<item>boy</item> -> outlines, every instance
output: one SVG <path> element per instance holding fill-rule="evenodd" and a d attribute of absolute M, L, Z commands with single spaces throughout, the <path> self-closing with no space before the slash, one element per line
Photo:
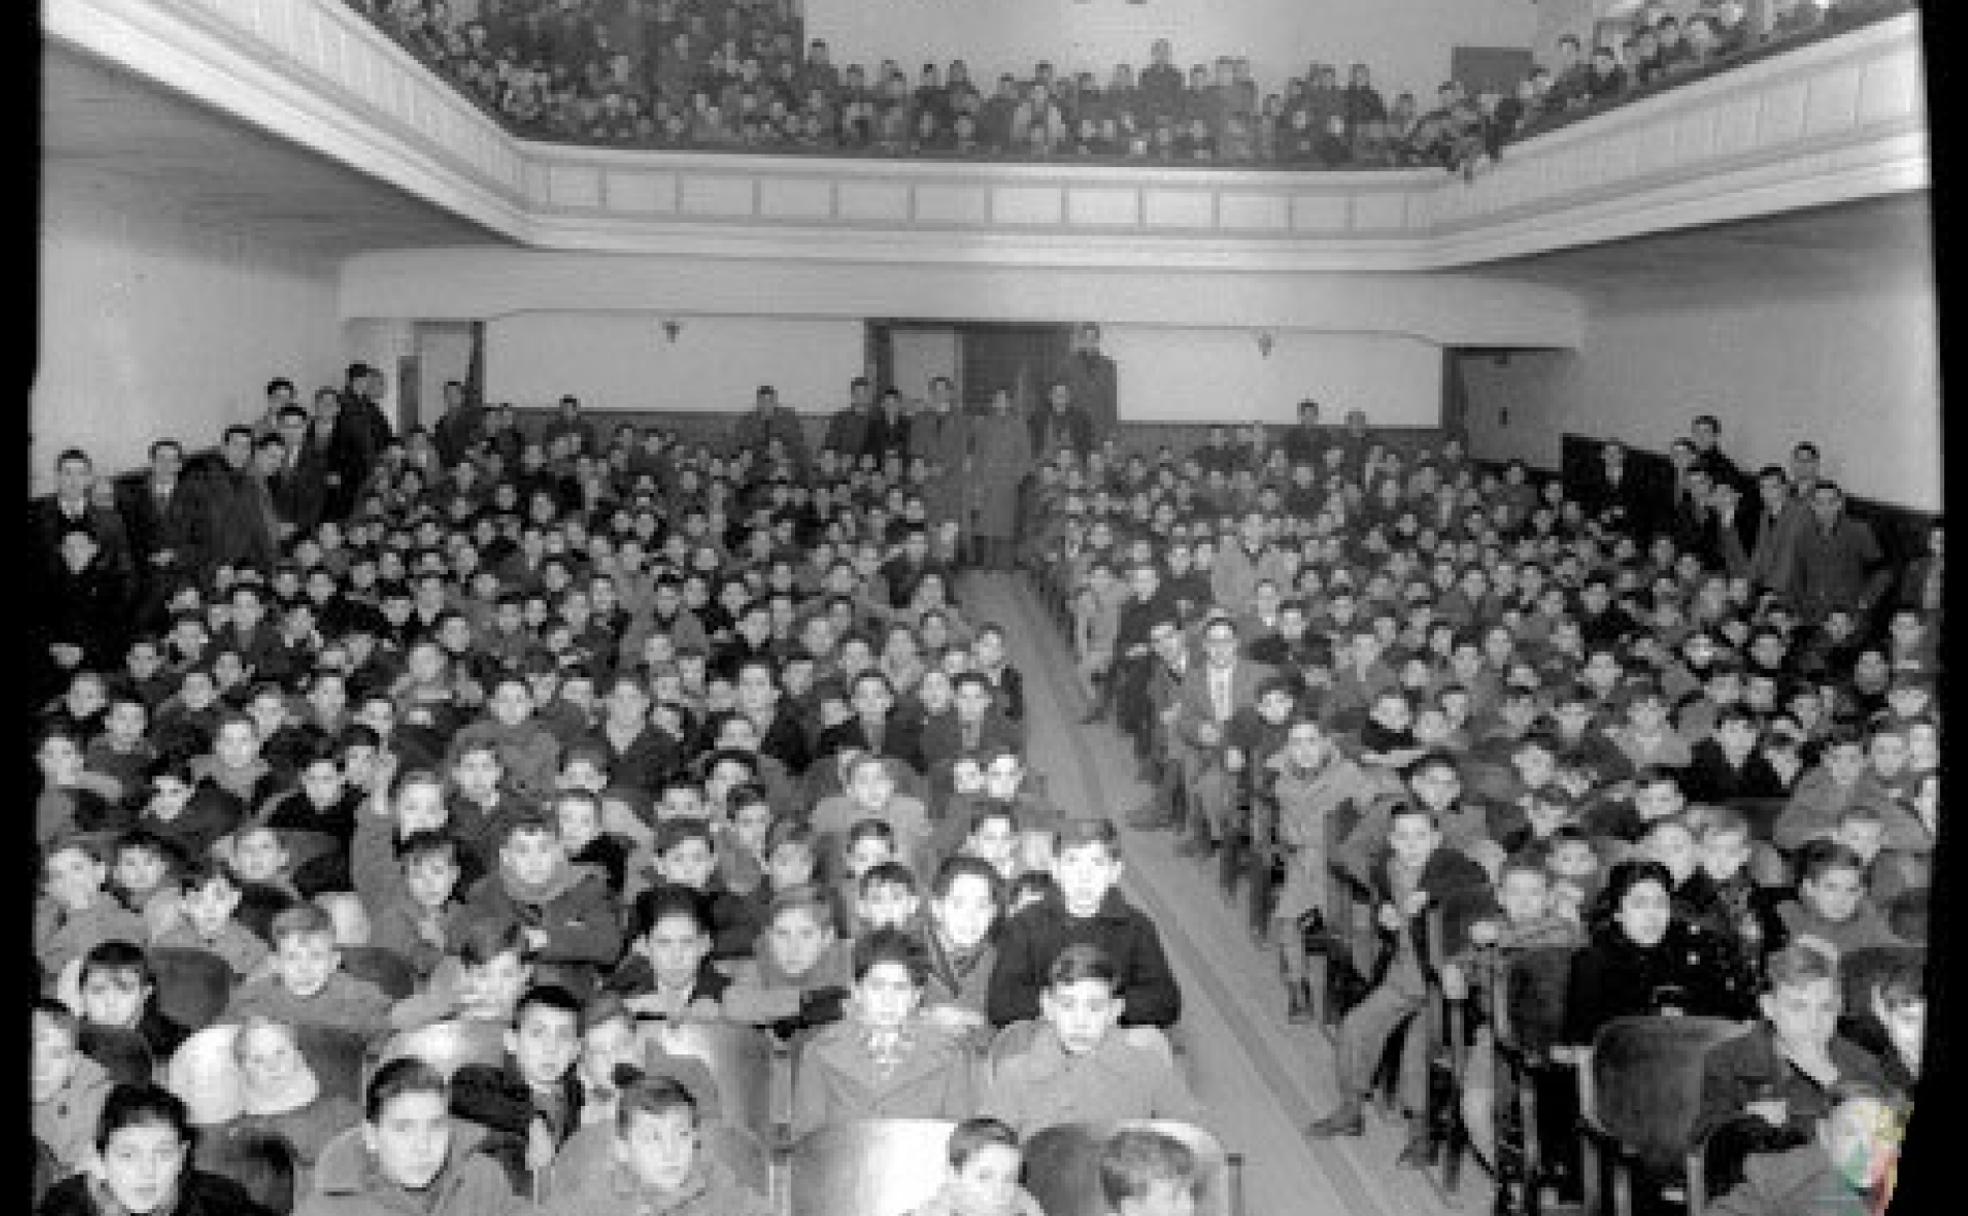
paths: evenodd
<path fill-rule="evenodd" d="M 717 856 L 715 828 L 705 819 L 683 818 L 659 822 L 655 844 L 657 890 L 667 886 L 681 887 L 698 894 L 711 924 L 713 959 L 741 958 L 750 954 L 760 926 L 752 904 L 743 897 L 722 888 L 716 878 Z"/>
<path fill-rule="evenodd" d="M 162 837 L 142 828 L 135 828 L 119 837 L 115 847 L 110 889 L 130 910 L 139 914 L 154 931 L 172 923 L 177 917 L 178 889 L 174 872 L 182 863 L 182 857 Z"/>
<path fill-rule="evenodd" d="M 796 1139 L 832 1122 L 876 1118 L 968 1118 L 973 1109 L 971 1055 L 959 1040 L 917 1015 L 928 968 L 921 942 L 901 929 L 886 927 L 871 931 L 853 943 L 854 984 L 847 1018 L 818 1030 L 797 1058 L 790 1133 Z"/>
<path fill-rule="evenodd" d="M 277 913 L 271 924 L 272 951 L 266 975 L 250 978 L 233 992 L 222 1020 L 237 1021 L 256 1013 L 291 1024 L 334 1025 L 366 1033 L 381 1031 L 387 1024 L 390 999 L 375 986 L 339 971 L 340 953 L 336 946 L 333 921 L 327 912 L 312 904 L 302 904 Z"/>
<path fill-rule="evenodd" d="M 389 1014 L 390 1027 L 410 1031 L 440 1020 L 455 1019 L 498 1037 L 510 1025 L 518 999 L 534 982 L 533 956 L 519 924 L 467 920 L 444 956 L 417 993 L 394 1003 Z"/>
<path fill-rule="evenodd" d="M 757 968 L 736 980 L 724 995 L 724 1014 L 730 1020 L 768 1026 L 781 1038 L 840 1020 L 853 976 L 848 944 L 835 938 L 833 904 L 826 893 L 809 884 L 782 889 L 775 895 L 753 950 Z"/>
<path fill-rule="evenodd" d="M 1795 861 L 1798 877 L 1796 897 L 1779 905 L 1777 912 L 1792 942 L 1804 942 L 1827 953 L 1835 960 L 1854 949 L 1903 944 L 1865 894 L 1865 863 L 1850 847 L 1832 840 L 1813 840 L 1798 852 Z"/>
<path fill-rule="evenodd" d="M 249 822 L 215 846 L 216 855 L 229 864 L 242 896 L 238 917 L 250 930 L 270 939 L 272 919 L 280 912 L 300 901 L 300 896 L 292 881 L 293 861 L 280 831 L 259 823 Z"/>
<path fill-rule="evenodd" d="M 542 814 L 534 813 L 513 819 L 507 826 L 496 872 L 480 880 L 467 900 L 470 917 L 498 922 L 513 921 L 521 924 L 536 959 L 547 965 L 583 969 L 611 966 L 621 954 L 621 930 L 604 876 L 591 868 L 572 866 L 555 828 Z"/>
<path fill-rule="evenodd" d="M 1185 1144 L 1162 1132 L 1146 1128 L 1125 1128 L 1113 1134 L 1101 1148 L 1098 1163 L 1100 1190 L 1112 1216 L 1195 1216 L 1200 1178 L 1194 1153 Z"/>
<path fill-rule="evenodd" d="M 933 1198 L 910 1212 L 907 1216 L 1045 1216 L 1042 1208 L 1019 1183 L 1023 1162 L 1017 1133 L 1000 1120 L 984 1117 L 965 1119 L 951 1131 L 947 1152 L 949 1176 Z"/>
<path fill-rule="evenodd" d="M 452 763 L 476 740 L 487 739 L 496 747 L 501 765 L 515 791 L 531 798 L 549 798 L 555 787 L 561 742 L 533 716 L 536 708 L 533 690 L 524 674 L 504 673 L 495 679 L 489 691 L 488 716 L 462 728 L 454 737 L 449 750 Z"/>
<path fill-rule="evenodd" d="M 1094 944 L 1076 943 L 1064 947 L 1052 961 L 1040 1000 L 1043 1021 L 1028 1046 L 996 1065 L 980 1111 L 1003 1120 L 1023 1136 L 1058 1123 L 1165 1117 L 1200 1124 L 1202 1111 L 1165 1047 L 1141 1046 L 1114 1032 L 1128 1000 L 1115 960 Z"/>
<path fill-rule="evenodd" d="M 915 876 L 905 864 L 887 860 L 864 871 L 857 882 L 854 912 L 854 937 L 882 928 L 893 928 L 918 935 L 922 927 L 918 917 L 921 901 Z"/>
<path fill-rule="evenodd" d="M 562 1145 L 581 1125 L 582 1086 L 573 1074 L 581 1043 L 579 1028 L 581 1005 L 571 993 L 556 984 L 533 985 L 520 998 L 504 1040 L 505 1057 L 501 1065 L 465 1064 L 451 1077 L 451 1113 L 488 1129 L 477 1150 L 500 1163 L 515 1194 L 532 1190 L 532 1175 L 547 1168 Z"/>
<path fill-rule="evenodd" d="M 1445 846 L 1435 815 L 1419 803 L 1403 801 L 1390 808 L 1388 842 L 1372 865 L 1370 884 L 1375 894 L 1378 924 L 1384 934 L 1379 983 L 1342 1019 L 1336 1043 L 1336 1085 L 1340 1099 L 1338 1107 L 1307 1129 L 1314 1138 L 1362 1135 L 1362 1105 L 1388 1038 L 1420 1011 L 1428 993 L 1422 970 L 1428 951 L 1424 913 L 1429 906 L 1467 898 L 1486 889 L 1490 880 L 1481 866 Z M 1400 1095 L 1408 1120 L 1407 1142 L 1396 1162 L 1402 1168 L 1421 1168 L 1427 1161 L 1426 1065 L 1430 1046 L 1419 1026 L 1410 1025 L 1402 1046 Z M 1464 948 L 1463 940 L 1439 943 L 1448 956 Z"/>
<path fill-rule="evenodd" d="M 623 1087 L 617 1099 L 607 1168 L 576 1172 L 569 1189 L 556 1195 L 543 1207 L 547 1216 L 620 1216 L 624 1213 L 661 1213 L 665 1216 L 773 1216 L 777 1209 L 763 1197 L 741 1185 L 726 1166 L 704 1150 L 698 1100 L 674 1077 L 638 1077 Z M 566 1155 L 571 1162 L 576 1154 L 571 1145 Z"/>
<path fill-rule="evenodd" d="M 1287 1019 L 1295 1023 L 1308 1020 L 1312 1009 L 1309 961 L 1305 943 L 1305 929 L 1323 924 L 1323 904 L 1327 873 L 1327 818 L 1347 799 L 1363 800 L 1370 787 L 1365 772 L 1334 745 L 1321 722 L 1301 712 L 1288 725 L 1284 747 L 1267 765 L 1274 774 L 1272 800 L 1276 809 L 1276 839 L 1284 860 L 1285 880 L 1272 914 L 1272 932 L 1287 985 Z"/>
<path fill-rule="evenodd" d="M 108 940 L 145 941 L 149 930 L 142 917 L 128 910 L 105 889 L 110 870 L 103 856 L 104 844 L 97 838 L 71 834 L 48 842 L 42 864 L 42 890 L 34 912 L 34 952 L 45 973 L 55 976 L 97 943 Z"/>
<path fill-rule="evenodd" d="M 1786 851 L 1797 849 L 1810 839 L 1834 830 L 1838 810 L 1860 800 L 1886 802 L 1892 796 L 1873 775 L 1867 762 L 1865 736 L 1855 725 L 1835 724 L 1823 741 L 1818 764 L 1801 776 L 1772 831 L 1773 844 Z M 1895 841 L 1893 847 L 1907 847 Z"/>
<path fill-rule="evenodd" d="M 1696 819 L 1698 868 L 1673 894 L 1674 907 L 1693 927 L 1734 940 L 1743 958 L 1759 958 L 1765 945 L 1782 936 L 1781 922 L 1776 919 L 1774 892 L 1753 880 L 1751 862 L 1753 845 L 1748 824 L 1739 811 L 1728 807 L 1707 807 Z"/>
<path fill-rule="evenodd" d="M 629 839 L 602 831 L 602 809 L 597 795 L 584 789 L 561 791 L 551 802 L 555 825 L 572 864 L 597 869 L 604 874 L 610 895 L 619 901 L 622 897 L 632 846 Z"/>
<path fill-rule="evenodd" d="M 1443 964 L 1441 986 L 1448 997 L 1468 999 L 1468 1009 L 1487 1008 L 1485 994 L 1506 979 L 1510 952 L 1536 948 L 1575 947 L 1585 943 L 1582 925 L 1552 910 L 1551 877 L 1535 858 L 1517 855 L 1504 862 L 1495 885 L 1496 901 L 1503 915 L 1472 922 L 1469 933 L 1470 946 Z M 1495 1161 L 1492 1121 L 1495 1079 L 1493 1030 L 1486 1022 L 1478 1027 L 1464 1067 L 1462 1110 L 1472 1146 L 1484 1161 Z"/>
<path fill-rule="evenodd" d="M 193 859 L 181 876 L 180 914 L 173 924 L 153 940 L 153 946 L 201 949 L 223 958 L 236 976 L 242 978 L 258 972 L 270 953 L 266 942 L 234 919 L 242 895 L 230 871 L 214 858 Z"/>
<path fill-rule="evenodd" d="M 167 1061 L 190 1032 L 158 1011 L 155 1006 L 155 977 L 144 950 L 131 942 L 111 940 L 97 944 L 82 957 L 78 979 L 80 1024 L 85 1036 L 93 1028 L 134 1031 L 149 1045 L 154 1061 Z"/>
<path fill-rule="evenodd" d="M 295 1208 L 297 1216 L 357 1216 L 414 1205 L 424 1216 L 504 1216 L 524 1209 L 497 1163 L 470 1149 L 449 1112 L 451 1089 L 443 1075 L 420 1059 L 404 1057 L 380 1066 L 365 1087 L 361 1153 L 325 1153 L 318 1163 L 311 1194 Z"/>
<path fill-rule="evenodd" d="M 1119 987 L 1129 996 L 1120 1021 L 1126 1027 L 1168 1027 L 1181 1015 L 1181 997 L 1153 921 L 1126 901 L 1117 888 L 1123 867 L 1116 827 L 1105 817 L 1068 819 L 1059 826 L 1052 873 L 1061 897 L 1026 909 L 1006 921 L 998 947 L 998 959 L 988 988 L 987 1013 L 994 1027 L 1040 1015 L 1040 993 L 1048 986 L 1051 964 L 1062 948 L 1080 941 L 1099 945 L 1118 967 Z"/>
<path fill-rule="evenodd" d="M 844 937 L 851 937 L 855 929 L 854 910 L 859 897 L 860 883 L 863 877 L 877 866 L 897 862 L 899 852 L 894 829 L 887 821 L 874 818 L 855 820 L 848 830 L 841 854 L 843 875 L 831 888 L 835 909 L 836 930 Z"/>
<path fill-rule="evenodd" d="M 79 1050 L 81 1024 L 76 1014 L 58 1001 L 37 996 L 32 1006 L 33 1042 L 31 1089 L 33 1134 L 52 1154 L 62 1177 L 85 1168 L 91 1158 L 98 1119 L 113 1082 L 102 1066 Z"/>
<path fill-rule="evenodd" d="M 428 978 L 463 929 L 468 917 L 465 904 L 457 897 L 461 872 L 458 841 L 445 830 L 418 830 L 395 844 L 404 879 L 402 894 L 372 914 L 370 944 L 390 951 L 409 961 L 420 978 Z"/>
<path fill-rule="evenodd" d="M 967 1034 L 980 1043 L 988 1033 L 988 984 L 996 962 L 995 930 L 999 922 L 1005 885 L 998 870 L 981 858 L 960 855 L 946 859 L 932 880 L 928 924 L 924 939 L 930 964 L 922 1003 L 926 1018 L 953 1032 Z"/>
<path fill-rule="evenodd" d="M 722 1013 L 722 999 L 731 981 L 712 964 L 713 940 L 702 894 L 683 885 L 664 885 L 639 894 L 632 909 L 629 954 L 605 984 L 607 990 L 621 995 L 627 1008 L 640 1018 L 716 1018 Z"/>
<path fill-rule="evenodd" d="M 1580 921 L 1596 899 L 1603 877 L 1601 858 L 1592 841 L 1575 827 L 1561 827 L 1549 837 L 1543 851 L 1544 865 L 1552 879 L 1552 899 L 1554 910 L 1571 920 Z"/>

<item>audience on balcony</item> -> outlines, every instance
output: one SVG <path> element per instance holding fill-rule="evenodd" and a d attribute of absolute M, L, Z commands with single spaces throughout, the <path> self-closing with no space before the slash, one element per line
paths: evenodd
<path fill-rule="evenodd" d="M 1272 92 L 1253 78 L 1248 57 L 1228 55 L 1182 70 L 1167 39 L 1154 41 L 1146 68 L 1117 63 L 1102 86 L 1093 71 L 1066 73 L 1041 60 L 1028 75 L 973 81 L 966 60 L 923 64 L 913 83 L 898 60 L 837 65 L 824 38 L 806 41 L 794 0 L 556 0 L 349 0 L 517 130 L 530 137 L 651 147 L 1036 160 L 1081 159 L 1330 169 L 1437 166 L 1472 177 L 1510 142 L 1578 112 L 1609 106 L 1738 59 L 1753 49 L 1908 6 L 1908 0 L 1770 0 L 1768 32 L 1756 31 L 1743 0 L 1684 0 L 1679 17 L 1661 0 L 1647 0 L 1619 42 L 1561 38 L 1555 65 L 1535 67 L 1511 89 L 1444 82 L 1427 110 L 1406 90 L 1387 103 L 1366 63 L 1351 64 L 1342 87 L 1335 65 L 1316 62 Z"/>

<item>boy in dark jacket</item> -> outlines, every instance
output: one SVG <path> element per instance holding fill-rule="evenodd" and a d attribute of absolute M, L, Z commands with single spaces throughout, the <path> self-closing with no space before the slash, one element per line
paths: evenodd
<path fill-rule="evenodd" d="M 574 1071 L 580 1050 L 580 1004 L 571 993 L 558 985 L 542 984 L 527 990 L 516 1006 L 512 1027 L 505 1037 L 506 1055 L 502 1065 L 466 1064 L 451 1079 L 450 1114 L 488 1129 L 479 1151 L 499 1161 L 515 1194 L 534 1193 L 530 1176 L 549 1167 L 560 1146 L 581 1126 L 583 1088 Z"/>
<path fill-rule="evenodd" d="M 594 968 L 612 966 L 621 954 L 621 929 L 604 875 L 589 867 L 571 865 L 553 824 L 538 813 L 515 819 L 508 825 L 500 852 L 498 870 L 479 881 L 468 901 L 472 918 L 521 923 L 538 963 L 543 967 Z"/>
<path fill-rule="evenodd" d="M 1422 1009 L 1426 995 L 1423 967 L 1428 951 L 1425 914 L 1428 907 L 1481 894 L 1489 881 L 1483 868 L 1460 853 L 1443 847 L 1443 834 L 1434 814 L 1418 803 L 1403 801 L 1391 807 L 1388 843 L 1372 864 L 1371 879 L 1383 941 L 1379 983 L 1342 1019 L 1336 1043 L 1336 1086 L 1340 1094 L 1340 1106 L 1307 1129 L 1313 1137 L 1358 1136 L 1363 1132 L 1362 1106 L 1387 1039 Z M 1408 1139 L 1397 1163 L 1404 1167 L 1424 1167 L 1427 1159 L 1426 1095 L 1428 1042 L 1418 1028 L 1411 1027 L 1403 1045 L 1399 1092 L 1408 1117 Z M 1462 950 L 1463 941 L 1441 943 L 1448 955 Z"/>
<path fill-rule="evenodd" d="M 1052 874 L 1062 896 L 1023 910 L 1005 923 L 987 997 L 987 1015 L 995 1027 L 1040 1016 L 1040 998 L 1053 960 L 1065 945 L 1086 941 L 1100 946 L 1117 965 L 1128 1000 L 1120 1025 L 1167 1028 L 1181 1013 L 1181 994 L 1167 961 L 1155 924 L 1115 889 L 1124 866 L 1113 821 L 1103 817 L 1066 819 L 1058 830 Z"/>

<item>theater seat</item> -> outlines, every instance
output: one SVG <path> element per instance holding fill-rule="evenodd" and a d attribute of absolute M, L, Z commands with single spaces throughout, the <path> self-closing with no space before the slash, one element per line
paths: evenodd
<path fill-rule="evenodd" d="M 1704 1055 L 1713 1046 L 1743 1033 L 1747 1024 L 1719 1018 L 1679 1016 L 1618 1017 L 1601 1028 L 1594 1039 L 1589 1067 L 1579 1071 L 1585 1214 L 1591 1216 L 1608 1211 L 1602 1190 L 1601 1161 L 1608 1158 L 1613 1177 L 1612 1211 L 1619 1216 L 1630 1216 L 1634 1209 L 1633 1172 L 1686 1188 L 1690 1216 L 1699 1216 L 1705 1204 L 1704 1165 L 1700 1148 L 1691 1135 L 1700 1106 Z"/>
<path fill-rule="evenodd" d="M 1030 1137 L 1025 1144 L 1025 1186 L 1049 1216 L 1106 1216 L 1110 1209 L 1101 1193 L 1097 1163 L 1101 1148 L 1114 1133 L 1124 1128 L 1154 1129 L 1183 1143 L 1196 1155 L 1198 1169 L 1197 1216 L 1242 1216 L 1242 1155 L 1226 1153 L 1212 1133 L 1190 1124 L 1164 1120 L 1132 1120 L 1113 1123 L 1068 1123 L 1045 1128 Z"/>
<path fill-rule="evenodd" d="M 415 1030 L 400 1033 L 388 1041 L 378 1056 L 377 1066 L 407 1055 L 423 1060 L 448 1079 L 460 1067 L 466 1064 L 484 1064 L 497 1067 L 502 1064 L 505 1052 L 503 1041 L 505 1026 L 496 1023 L 463 1021 L 454 1019 L 433 1023 Z"/>
<path fill-rule="evenodd" d="M 371 1049 L 371 1041 L 367 1036 L 344 1027 L 307 1023 L 293 1026 L 297 1048 L 315 1076 L 323 1095 L 341 1095 L 361 1105 L 366 1066 L 375 1054 Z"/>
<path fill-rule="evenodd" d="M 703 1061 L 715 1086 L 717 1107 L 724 1121 L 748 1130 L 765 1142 L 774 1142 L 780 1132 L 772 1103 L 775 1050 L 770 1034 L 761 1028 L 731 1023 L 703 1021 L 680 1021 L 652 1026 L 643 1033 L 648 1046 L 673 1056 Z"/>
<path fill-rule="evenodd" d="M 254 1201 L 277 1216 L 290 1216 L 297 1198 L 298 1156 L 293 1146 L 283 1135 L 261 1129 L 248 1129 L 240 1131 L 224 1131 L 212 1138 L 199 1163 L 199 1168 L 230 1179 L 240 1185 Z"/>
<path fill-rule="evenodd" d="M 364 981 L 380 989 L 393 1001 L 405 999 L 416 991 L 418 979 L 415 967 L 407 958 L 388 948 L 375 946 L 345 946 L 340 949 L 342 969 L 354 978 Z"/>
<path fill-rule="evenodd" d="M 789 1216 L 904 1216 L 934 1196 L 947 1176 L 947 1144 L 956 1123 L 948 1120 L 910 1119 L 881 1119 L 843 1122 L 818 1128 L 793 1144 L 788 1166 Z"/>
<path fill-rule="evenodd" d="M 236 977 L 230 966 L 222 957 L 209 951 L 190 947 L 156 947 L 147 952 L 154 974 L 157 1007 L 160 1013 L 180 1025 L 194 1029 L 214 1024 L 223 1012 L 232 994 Z"/>

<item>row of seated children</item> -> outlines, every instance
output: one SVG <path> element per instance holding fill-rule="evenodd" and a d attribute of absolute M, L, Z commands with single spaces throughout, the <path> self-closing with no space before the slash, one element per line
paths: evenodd
<path fill-rule="evenodd" d="M 432 1216 L 494 1216 L 531 1210 L 573 1216 L 632 1210 L 679 1216 L 764 1216 L 778 1210 L 719 1159 L 705 1134 L 708 1121 L 691 1091 L 671 1078 L 624 1072 L 609 1113 L 581 1133 L 592 1168 L 550 1196 L 515 1194 L 474 1128 L 454 1115 L 455 1084 L 423 1060 L 407 1057 L 383 1064 L 365 1086 L 361 1106 L 321 1168 L 318 1181 L 295 1210 L 306 1216 L 361 1216 L 414 1209 Z M 277 1175 L 278 1157 L 250 1157 L 252 1190 L 201 1156 L 209 1137 L 182 1098 L 153 1082 L 116 1084 L 102 1099 L 87 1135 L 93 1168 L 62 1179 L 35 1178 L 34 1210 L 47 1216 L 264 1216 L 282 1210 L 292 1178 Z M 1041 1209 L 1020 1183 L 1025 1166 L 1019 1133 L 999 1120 L 979 1116 L 959 1122 L 948 1137 L 945 1177 L 909 1216 L 1040 1216 Z M 1123 1128 L 1100 1144 L 1095 1164 L 1100 1209 L 1114 1216 L 1190 1216 L 1202 1181 L 1196 1157 L 1187 1145 L 1156 1130 Z M 58 1005 L 36 1012 L 37 1036 L 55 1040 L 72 1033 Z"/>

